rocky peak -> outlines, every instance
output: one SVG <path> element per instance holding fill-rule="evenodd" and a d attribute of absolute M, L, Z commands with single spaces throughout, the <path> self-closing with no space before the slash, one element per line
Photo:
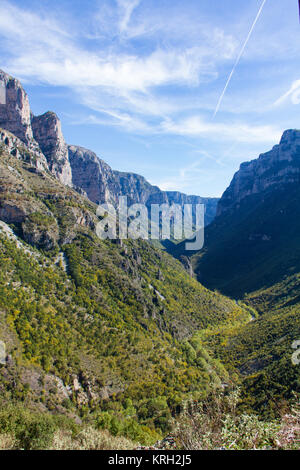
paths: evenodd
<path fill-rule="evenodd" d="M 224 212 L 237 206 L 243 199 L 254 194 L 263 194 L 266 190 L 275 189 L 286 184 L 297 183 L 300 179 L 300 130 L 293 129 L 284 132 L 279 145 L 274 146 L 272 150 L 260 155 L 258 159 L 253 160 L 249 162 L 242 163 L 239 170 L 234 176 L 230 185 L 223 195 L 218 205 L 217 215 L 221 215 Z"/>
<path fill-rule="evenodd" d="M 148 208 L 153 204 L 175 203 L 180 205 L 189 204 L 205 203 L 207 211 L 207 224 L 213 219 L 216 211 L 216 199 L 206 199 L 196 196 L 190 196 L 177 192 L 166 192 L 151 184 L 143 177 L 137 174 L 114 171 L 92 151 L 77 146 L 67 145 L 63 137 L 60 120 L 54 112 L 48 112 L 39 116 L 35 116 L 31 113 L 27 95 L 19 81 L 0 71 L 1 98 L 5 103 L 0 104 L 0 127 L 4 129 L 23 142 L 27 149 L 34 153 L 35 165 L 40 169 L 47 169 L 65 185 L 73 186 L 92 201 L 96 203 L 110 202 L 116 206 L 120 196 L 127 196 L 129 205 L 135 203 L 141 203 L 146 204 Z M 0 139 L 4 144 L 8 142 L 7 146 L 10 153 L 19 157 L 18 144 L 12 136 L 8 136 L 3 132 Z M 5 100 L 3 100 L 3 87 L 5 92 Z"/>
<path fill-rule="evenodd" d="M 64 184 L 71 186 L 72 184 L 72 177 L 71 168 L 68 155 L 68 147 L 63 137 L 60 120 L 54 112 L 48 112 L 40 116 L 31 116 L 31 121 L 33 134 L 47 160 L 50 171 Z"/>
<path fill-rule="evenodd" d="M 71 170 L 68 158 L 68 149 L 62 134 L 60 121 L 55 113 L 48 112 L 40 116 L 35 117 L 31 112 L 27 94 L 18 80 L 0 70 L 1 99 L 0 104 L 0 127 L 11 133 L 23 142 L 27 149 L 34 153 L 37 160 L 37 165 L 48 169 L 64 184 L 71 186 L 72 182 Z"/>
<path fill-rule="evenodd" d="M 0 82 L 4 90 L 4 94 L 5 102 L 0 103 L 0 127 L 9 131 L 21 140 L 31 150 L 38 150 L 38 145 L 34 139 L 31 124 L 31 115 L 28 97 L 20 82 L 14 78 L 0 70 Z"/>

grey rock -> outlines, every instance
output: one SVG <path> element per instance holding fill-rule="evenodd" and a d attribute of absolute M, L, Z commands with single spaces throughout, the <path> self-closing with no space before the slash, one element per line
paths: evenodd
<path fill-rule="evenodd" d="M 74 186 L 80 188 L 86 193 L 89 199 L 97 204 L 102 203 L 105 201 L 111 203 L 116 202 L 116 198 L 112 195 L 118 191 L 114 187 L 115 182 L 113 172 L 109 166 L 104 161 L 99 159 L 95 153 L 82 147 L 74 146 L 68 146 L 69 155 L 69 159 L 72 171 L 72 181 Z"/>
<path fill-rule="evenodd" d="M 5 103 L 0 104 L 0 127 L 9 131 L 21 140 L 26 145 L 29 150 L 34 152 L 43 158 L 38 145 L 34 138 L 31 125 L 31 115 L 28 97 L 20 82 L 4 72 L 0 69 L 0 81 L 5 87 L 6 98 Z"/>
<path fill-rule="evenodd" d="M 116 206 L 119 202 L 120 196 L 127 196 L 127 202 L 129 206 L 135 203 L 145 204 L 149 212 L 152 204 L 178 204 L 183 207 L 186 204 L 205 204 L 205 222 L 207 226 L 215 217 L 218 198 L 203 198 L 199 196 L 191 196 L 178 192 L 162 191 L 156 186 L 151 185 L 145 178 L 137 174 L 115 171 L 101 159 L 93 152 L 84 148 L 75 146 L 69 146 L 69 158 L 72 170 L 73 185 L 83 190 L 91 201 L 100 204 L 107 202 Z"/>
<path fill-rule="evenodd" d="M 6 346 L 4 342 L 2 341 L 0 341 L 0 364 L 5 365 L 6 365 Z"/>
<path fill-rule="evenodd" d="M 2 71 L 0 71 L 0 81 L 5 89 L 6 102 L 0 105 L 0 127 L 10 132 L 23 143 L 30 152 L 34 152 L 35 160 L 32 164 L 39 170 L 48 170 L 65 185 L 71 186 L 97 204 L 107 202 L 117 206 L 120 196 L 127 196 L 128 205 L 139 203 L 145 204 L 150 212 L 151 204 L 178 204 L 182 205 L 187 204 L 206 204 L 206 224 L 210 223 L 216 215 L 217 198 L 202 198 L 198 196 L 189 196 L 179 192 L 166 192 L 151 184 L 143 177 L 137 174 L 114 171 L 92 151 L 76 146 L 67 146 L 62 133 L 60 121 L 55 113 L 47 112 L 40 116 L 34 116 L 31 112 L 27 95 L 20 82 Z M 10 152 L 15 152 L 17 158 L 21 157 L 17 142 L 13 142 L 3 135 L 2 141 L 6 142 Z"/>
<path fill-rule="evenodd" d="M 72 176 L 68 153 L 68 147 L 64 139 L 61 128 L 61 123 L 56 114 L 52 112 L 48 112 L 40 116 L 32 116 L 31 119 L 33 134 L 47 160 L 50 171 L 65 185 L 72 186 Z"/>
<path fill-rule="evenodd" d="M 261 194 L 265 191 L 271 188 L 273 190 L 282 185 L 299 182 L 300 178 L 300 130 L 288 130 L 284 132 L 279 145 L 274 146 L 272 150 L 259 156 L 259 158 L 249 162 L 242 163 L 239 170 L 235 175 L 230 185 L 223 195 L 218 205 L 217 215 L 221 215 L 226 211 L 236 208 L 241 201 L 247 197 L 256 194 Z"/>

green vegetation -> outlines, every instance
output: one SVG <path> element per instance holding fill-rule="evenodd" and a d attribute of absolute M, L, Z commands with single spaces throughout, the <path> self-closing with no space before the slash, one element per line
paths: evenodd
<path fill-rule="evenodd" d="M 76 448 L 85 449 L 132 448 L 138 444 L 150 445 L 175 429 L 179 448 L 294 448 L 299 430 L 299 411 L 289 409 L 299 389 L 299 367 L 291 363 L 292 341 L 300 339 L 299 302 L 300 274 L 298 237 L 299 219 L 290 223 L 299 209 L 299 189 L 294 187 L 287 193 L 267 194 L 264 201 L 253 199 L 240 209 L 241 213 L 219 218 L 208 229 L 208 243 L 203 253 L 196 255 L 193 261 L 199 279 L 205 278 L 207 285 L 241 300 L 231 300 L 217 291 L 210 291 L 188 275 L 181 263 L 154 245 L 144 241 L 100 241 L 94 233 L 97 222 L 95 206 L 86 199 L 58 182 L 51 175 L 34 172 L 28 163 L 2 153 L 0 161 L 0 217 L 8 224 L 0 228 L 0 340 L 6 344 L 7 362 L 0 366 L 0 448 Z M 296 437 L 290 443 L 285 440 L 289 425 Z M 284 233 L 277 225 L 278 220 L 289 228 Z M 240 386 L 240 400 L 235 394 L 236 383 Z M 181 244 L 176 245 L 176 254 L 180 256 Z M 215 421 L 216 409 L 220 412 Z"/>
<path fill-rule="evenodd" d="M 206 347 L 210 347 L 222 361 L 228 371 L 238 376 L 242 384 L 242 394 L 245 411 L 257 410 L 261 415 L 272 418 L 278 416 L 283 408 L 287 407 L 294 393 L 300 393 L 300 368 L 292 363 L 292 342 L 300 339 L 299 305 L 300 269 L 299 234 L 300 230 L 299 203 L 300 198 L 299 185 L 291 184 L 275 191 L 267 191 L 263 195 L 253 195 L 244 199 L 238 208 L 222 215 L 207 229 L 207 243 L 204 251 L 194 256 L 193 261 L 199 280 L 204 280 L 208 287 L 217 289 L 226 294 L 243 300 L 243 305 L 251 309 L 253 320 L 245 324 L 227 325 L 222 329 L 218 327 L 202 332 L 201 337 Z"/>
<path fill-rule="evenodd" d="M 3 154 L 0 164 L 1 198 L 6 204 L 13 200 L 15 220 L 11 221 L 11 212 L 6 212 L 15 232 L 19 235 L 18 244 L 0 232 L 0 339 L 5 342 L 10 359 L 9 365 L 0 368 L 0 396 L 7 401 L 25 402 L 32 407 L 90 421 L 95 428 L 109 430 L 111 434 L 147 444 L 156 440 L 169 431 L 171 418 L 179 412 L 181 404 L 187 397 L 202 399 L 210 391 L 229 379 L 226 371 L 217 359 L 193 336 L 197 330 L 244 318 L 245 310 L 222 295 L 209 291 L 188 275 L 178 261 L 149 243 L 140 241 L 128 241 L 123 244 L 99 240 L 94 233 L 96 219 L 94 206 L 75 192 L 65 187 L 46 174 L 41 175 L 30 171 L 28 165 Z M 53 243 L 45 244 L 45 227 L 58 226 Z M 35 238 L 28 231 L 28 224 L 34 225 Z M 14 190 L 18 185 L 18 194 L 26 193 L 26 197 L 15 197 Z M 46 233 L 49 238 L 52 232 L 47 229 Z M 26 221 L 20 220 L 20 212 Z"/>
<path fill-rule="evenodd" d="M 290 409 L 288 414 L 284 414 L 280 419 L 266 421 L 254 414 L 239 413 L 240 395 L 238 388 L 221 393 L 211 394 L 204 402 L 190 402 L 186 403 L 184 410 L 175 424 L 174 435 L 178 448 L 188 450 L 214 450 L 218 449 L 229 450 L 300 450 L 300 408 L 298 402 Z"/>
<path fill-rule="evenodd" d="M 115 437 L 106 431 L 99 431 L 95 427 L 88 424 L 76 425 L 73 420 L 61 415 L 52 415 L 49 413 L 43 413 L 30 410 L 19 404 L 13 405 L 11 404 L 0 410 L 0 450 L 7 449 L 41 450 L 45 449 L 62 450 L 105 450 L 116 449 L 125 450 L 134 448 L 134 443 L 128 439 L 120 437 Z"/>

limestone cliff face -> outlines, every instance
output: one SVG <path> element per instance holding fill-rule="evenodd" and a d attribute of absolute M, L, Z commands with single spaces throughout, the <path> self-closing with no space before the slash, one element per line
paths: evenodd
<path fill-rule="evenodd" d="M 300 130 L 288 130 L 284 132 L 279 145 L 274 146 L 272 150 L 266 153 L 260 155 L 258 159 L 241 164 L 239 171 L 235 175 L 230 185 L 223 195 L 218 205 L 217 216 L 228 210 L 235 208 L 243 199 L 254 194 L 258 194 L 262 193 L 270 188 L 275 189 L 285 184 L 300 182 Z"/>
<path fill-rule="evenodd" d="M 61 128 L 61 123 L 56 114 L 52 112 L 48 112 L 40 116 L 32 116 L 31 122 L 32 126 L 33 134 L 47 160 L 50 171 L 64 184 L 71 186 L 72 184 L 72 177 L 71 168 L 68 155 L 68 147 L 64 139 Z"/>
<path fill-rule="evenodd" d="M 72 182 L 71 168 L 68 159 L 68 150 L 62 134 L 60 121 L 55 114 L 49 112 L 41 116 L 34 117 L 31 112 L 28 97 L 20 82 L 4 72 L 0 70 L 0 82 L 2 89 L 2 99 L 0 103 L 0 127 L 10 132 L 22 142 L 30 152 L 34 153 L 36 160 L 36 166 L 42 169 L 49 169 L 62 183 L 71 186 Z"/>
<path fill-rule="evenodd" d="M 18 159 L 25 161 L 30 164 L 38 170 L 43 171 L 48 171 L 48 165 L 45 157 L 42 153 L 39 148 L 33 151 L 28 152 L 28 147 L 20 139 L 10 132 L 6 130 L 0 128 L 0 144 L 5 147 L 6 151 Z"/>
<path fill-rule="evenodd" d="M 30 159 L 29 163 L 38 169 L 50 171 L 59 181 L 66 185 L 73 186 L 81 193 L 97 204 L 107 202 L 117 205 L 120 196 L 127 196 L 129 205 L 140 202 L 150 208 L 151 204 L 197 204 L 206 204 L 206 223 L 210 223 L 215 216 L 217 199 L 186 195 L 178 192 L 166 192 L 151 184 L 143 177 L 137 174 L 114 171 L 92 151 L 79 147 L 66 144 L 62 133 L 60 120 L 54 112 L 47 112 L 40 116 L 35 116 L 31 113 L 27 95 L 20 82 L 0 70 L 0 82 L 2 93 L 0 103 L 0 126 L 3 130 L 0 136 L 0 141 L 6 146 L 10 153 L 18 158 Z"/>
<path fill-rule="evenodd" d="M 89 199 L 97 204 L 107 202 L 114 205 L 118 204 L 120 196 L 127 196 L 127 201 L 128 205 L 136 203 L 145 204 L 150 211 L 151 204 L 178 204 L 182 206 L 185 204 L 205 204 L 206 210 L 206 224 L 210 223 L 215 216 L 218 198 L 203 198 L 199 196 L 191 196 L 178 192 L 166 192 L 161 190 L 157 187 L 152 185 L 143 177 L 137 174 L 121 172 L 112 170 L 104 161 L 99 159 L 95 153 L 81 147 L 69 146 L 69 159 L 72 171 L 73 184 L 75 188 L 81 188 L 87 195 Z"/>
<path fill-rule="evenodd" d="M 73 186 L 79 188 L 85 192 L 90 200 L 97 204 L 105 202 L 114 203 L 116 202 L 113 171 L 104 161 L 99 159 L 95 153 L 84 148 L 70 145 L 68 148 L 70 165 L 71 165 Z"/>
<path fill-rule="evenodd" d="M 20 82 L 2 71 L 0 71 L 0 80 L 5 89 L 5 103 L 0 103 L 0 126 L 8 130 L 29 146 L 33 143 L 33 135 L 31 127 L 31 119 L 29 102 L 28 97 Z"/>
<path fill-rule="evenodd" d="M 19 139 L 32 153 L 33 151 L 38 159 L 43 160 L 43 156 L 38 144 L 34 138 L 31 125 L 31 115 L 28 97 L 20 82 L 4 72 L 0 70 L 0 83 L 2 87 L 3 95 L 3 99 L 0 103 L 0 127 L 10 132 Z"/>

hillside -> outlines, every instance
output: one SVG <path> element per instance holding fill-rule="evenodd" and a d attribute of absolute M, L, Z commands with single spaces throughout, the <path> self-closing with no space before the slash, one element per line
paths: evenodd
<path fill-rule="evenodd" d="M 300 224 L 300 188 L 299 184 L 300 168 L 300 131 L 291 130 L 284 133 L 279 145 L 274 147 L 272 151 L 262 155 L 256 160 L 242 164 L 219 203 L 217 218 L 206 230 L 206 244 L 203 251 L 191 257 L 199 281 L 211 289 L 215 289 L 236 299 L 241 299 L 253 310 L 253 321 L 236 329 L 229 326 L 224 327 L 223 332 L 212 330 L 207 332 L 206 340 L 222 360 L 228 370 L 236 370 L 242 378 L 243 388 L 243 406 L 248 409 L 254 409 L 261 414 L 273 416 L 281 412 L 300 390 L 300 379 L 299 366 L 292 363 L 293 343 L 300 338 L 299 312 L 300 306 L 300 287 L 299 283 L 300 263 L 300 246 L 299 242 Z"/>
<path fill-rule="evenodd" d="M 72 416 L 83 417 L 94 412 L 106 428 L 112 416 L 121 421 L 133 421 L 136 426 L 148 426 L 136 433 L 142 440 L 153 439 L 161 432 L 167 432 L 170 416 L 190 393 L 199 398 L 228 379 L 228 374 L 218 361 L 199 344 L 193 345 L 189 342 L 196 330 L 223 322 L 248 321 L 249 315 L 232 301 L 203 287 L 188 275 L 179 262 L 146 242 L 132 241 L 121 243 L 99 240 L 95 234 L 96 219 L 96 206 L 86 198 L 60 182 L 47 170 L 36 169 L 36 156 L 8 131 L 0 131 L 3 141 L 0 160 L 0 241 L 0 286 L 1 340 L 5 344 L 6 358 L 0 372 L 0 388 L 2 400 L 24 401 L 33 409 L 54 411 Z M 130 418 L 125 410 L 131 402 Z"/>
<path fill-rule="evenodd" d="M 235 298 L 240 298 L 247 292 L 269 287 L 282 280 L 283 276 L 300 272 L 299 229 L 300 192 L 299 188 L 300 174 L 300 131 L 286 131 L 279 145 L 256 160 L 243 164 L 219 202 L 217 219 L 206 229 L 205 248 L 193 257 L 193 265 L 199 281 L 209 287 L 220 291 Z"/>

